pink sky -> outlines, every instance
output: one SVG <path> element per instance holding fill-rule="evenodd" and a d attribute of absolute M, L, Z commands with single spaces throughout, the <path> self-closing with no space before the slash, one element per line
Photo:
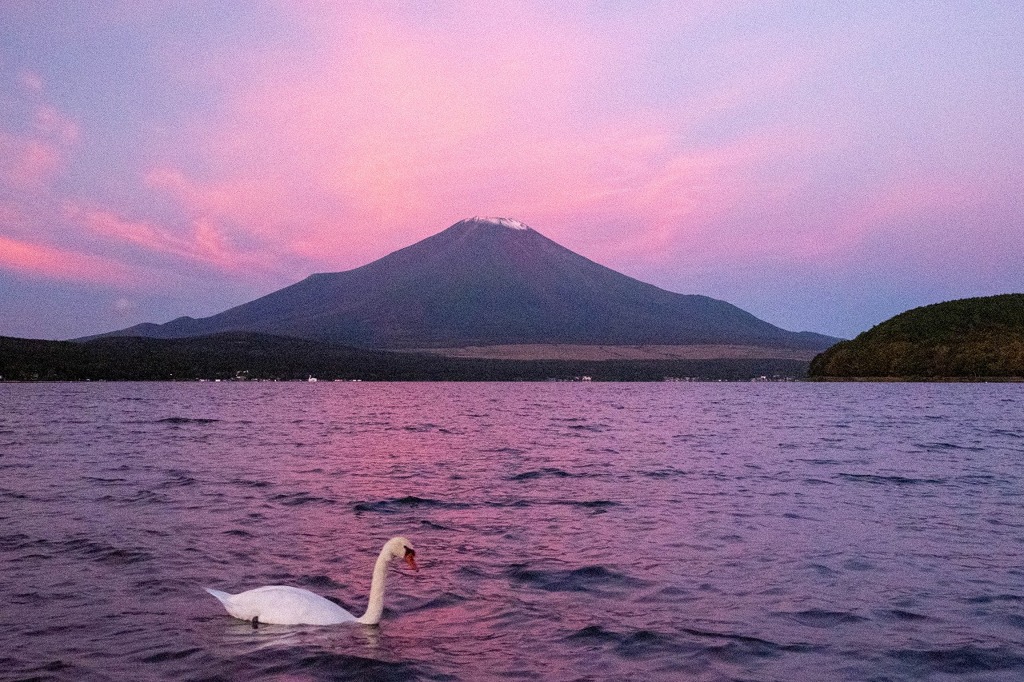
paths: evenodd
<path fill-rule="evenodd" d="M 216 313 L 318 272 L 354 268 L 474 215 L 509 215 L 592 260 L 670 290 L 720 297 L 784 328 L 851 336 L 904 309 L 946 299 L 1024 290 L 1024 208 L 1021 204 L 1024 10 L 1003 2 L 819 3 L 762 1 L 519 3 L 500 10 L 481 3 L 251 2 L 53 3 L 19 0 L 0 6 L 0 335 L 63 339 L 151 321 Z"/>

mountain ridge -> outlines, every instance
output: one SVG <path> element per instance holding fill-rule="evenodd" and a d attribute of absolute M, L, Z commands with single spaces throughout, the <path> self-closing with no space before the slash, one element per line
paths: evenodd
<path fill-rule="evenodd" d="M 700 295 L 673 293 L 614 271 L 560 245 L 522 223 L 506 218 L 475 217 L 457 222 L 445 230 L 349 271 L 315 274 L 265 296 L 205 318 L 181 317 L 161 325 L 147 323 L 90 338 L 133 335 L 157 338 L 176 338 L 240 331 L 298 337 L 371 348 L 436 348 L 511 344 L 546 344 L 665 345 L 730 343 L 824 349 L 837 339 L 809 332 L 789 332 L 768 323 L 727 302 Z"/>

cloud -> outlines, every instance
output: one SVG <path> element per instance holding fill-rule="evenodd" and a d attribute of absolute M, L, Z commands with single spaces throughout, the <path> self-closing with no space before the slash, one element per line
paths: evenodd
<path fill-rule="evenodd" d="M 4 253 L 0 255 L 0 267 L 39 277 L 121 286 L 146 280 L 151 286 L 161 282 L 170 286 L 178 278 L 170 271 L 185 265 L 238 276 L 252 276 L 254 271 L 271 270 L 274 257 L 236 248 L 226 231 L 213 216 L 194 214 L 181 229 L 166 216 L 135 220 L 122 217 L 126 208 L 102 205 L 95 199 L 68 198 L 57 182 L 64 172 L 82 137 L 78 123 L 48 101 L 45 82 L 39 74 L 27 70 L 20 75 L 9 108 L 21 114 L 8 120 L 9 131 L 0 129 L 0 187 L 7 195 L 0 198 L 0 231 Z M 138 189 L 174 187 L 178 197 L 186 199 L 187 185 L 174 174 L 154 172 Z M 161 261 L 159 257 L 169 257 L 174 265 Z M 130 183 L 133 178 L 121 176 L 120 181 Z"/>
<path fill-rule="evenodd" d="M 63 114 L 55 107 L 41 103 L 34 106 L 33 117 L 34 128 L 36 132 L 63 146 L 70 146 L 78 140 L 79 134 L 79 128 L 76 122 Z"/>
<path fill-rule="evenodd" d="M 8 119 L 5 125 L 0 122 L 0 186 L 11 192 L 28 192 L 39 191 L 47 187 L 65 163 L 68 152 L 78 139 L 78 125 L 45 100 L 43 82 L 40 76 L 33 72 L 23 72 L 17 82 L 14 97 L 16 106 L 12 108 L 22 111 L 22 121 Z"/>
<path fill-rule="evenodd" d="M 689 13 L 660 6 L 642 16 L 641 26 L 600 35 L 602 17 L 582 17 L 527 3 L 482 10 L 476 5 L 442 3 L 432 12 L 334 4 L 284 3 L 307 37 L 305 45 L 283 59 L 280 53 L 247 56 L 245 77 L 223 82 L 225 105 L 215 118 L 198 122 L 188 133 L 196 147 L 209 151 L 199 172 L 186 160 L 167 159 L 150 170 L 146 185 L 171 197 L 188 212 L 237 227 L 279 253 L 326 267 L 353 266 L 418 239 L 471 214 L 498 214 L 521 218 L 557 239 L 577 238 L 613 254 L 627 240 L 634 253 L 651 246 L 680 245 L 698 234 L 709 217 L 727 211 L 757 183 L 746 170 L 763 156 L 766 134 L 756 130 L 727 136 L 710 145 L 696 131 L 726 111 L 757 99 L 789 79 L 788 70 L 765 64 L 762 79 L 745 72 L 724 82 L 713 92 L 672 103 L 629 106 L 628 74 L 653 57 L 636 46 L 637 30 L 669 32 L 709 16 L 708 3 L 695 3 Z M 602 245 L 594 236 L 613 226 L 620 233 Z M 209 73 L 224 73 L 226 66 L 213 64 Z"/>
<path fill-rule="evenodd" d="M 775 62 L 723 75 L 711 90 L 696 88 L 671 101 L 659 100 L 642 78 L 682 35 L 695 36 L 701 23 L 726 11 L 715 3 L 653 4 L 631 13 L 628 21 L 599 9 L 581 13 L 533 3 L 483 8 L 475 4 L 440 2 L 430 10 L 362 3 L 280 2 L 282 10 L 302 39 L 274 50 L 198 52 L 171 62 L 202 91 L 217 91 L 218 107 L 154 131 L 152 146 L 139 148 L 142 176 L 119 178 L 137 189 L 138 198 L 109 206 L 91 197 L 64 202 L 69 223 L 158 268 L 160 256 L 238 276 L 301 276 L 310 270 L 352 267 L 430 234 L 467 215 L 492 214 L 520 218 L 552 237 L 598 258 L 668 260 L 702 240 L 705 253 L 716 238 L 708 230 L 735 207 L 766 190 L 751 168 L 780 148 L 800 149 L 792 133 L 754 128 L 707 138 L 701 131 L 725 114 L 777 93 L 793 80 L 793 69 Z M 45 146 L 21 149 L 8 174 L 26 185 L 50 183 L 81 136 L 76 124 L 45 101 L 45 83 L 35 74 L 24 74 L 23 87 L 35 104 L 33 127 Z"/>
<path fill-rule="evenodd" d="M 26 191 L 37 190 L 46 186 L 53 178 L 63 161 L 62 151 L 49 141 L 31 136 L 19 136 L 0 132 L 0 184 L 9 191 Z"/>
<path fill-rule="evenodd" d="M 70 202 L 65 208 L 69 221 L 83 226 L 95 237 L 136 248 L 147 254 L 169 256 L 178 261 L 183 261 L 191 267 L 207 266 L 218 273 L 249 277 L 255 275 L 254 270 L 270 270 L 271 255 L 241 250 L 235 247 L 219 225 L 214 220 L 202 217 L 192 220 L 181 233 L 150 221 L 142 220 L 129 220 L 112 211 L 94 207 L 83 207 Z M 159 269 L 159 264 L 151 264 L 150 267 Z"/>
<path fill-rule="evenodd" d="M 5 104 L 9 111 L 20 112 L 20 116 L 8 115 L 0 132 L 0 268 L 36 278 L 117 285 L 125 285 L 135 281 L 135 272 L 112 259 L 94 255 L 74 246 L 74 235 L 63 234 L 67 226 L 60 221 L 54 205 L 58 202 L 53 184 L 62 171 L 79 138 L 78 125 L 46 100 L 44 80 L 36 72 L 22 72 Z"/>
<path fill-rule="evenodd" d="M 58 248 L 52 246 L 13 239 L 0 235 L 0 267 L 30 276 L 57 280 L 112 285 L 131 285 L 139 282 L 138 275 L 117 261 L 106 258 Z"/>

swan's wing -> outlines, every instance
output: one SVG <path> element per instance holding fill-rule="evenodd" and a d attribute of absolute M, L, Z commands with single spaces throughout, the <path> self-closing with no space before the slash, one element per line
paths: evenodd
<path fill-rule="evenodd" d="M 275 624 L 300 624 L 323 625 L 337 624 L 356 621 L 356 617 L 336 604 L 310 591 L 288 586 L 265 586 L 234 595 L 226 595 L 226 600 L 215 594 L 220 599 L 232 616 L 246 621 L 258 616 L 260 623 Z"/>

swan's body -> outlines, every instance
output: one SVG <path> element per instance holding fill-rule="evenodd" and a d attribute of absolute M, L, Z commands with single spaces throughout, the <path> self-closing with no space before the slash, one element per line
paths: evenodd
<path fill-rule="evenodd" d="M 256 588 L 234 595 L 209 588 L 205 590 L 221 601 L 230 615 L 243 620 L 251 621 L 255 618 L 261 623 L 293 625 L 295 624 L 328 625 L 357 622 L 358 618 L 336 604 L 310 591 L 289 586 L 274 585 Z"/>
<path fill-rule="evenodd" d="M 265 586 L 232 595 L 218 590 L 206 588 L 208 592 L 219 600 L 233 617 L 257 623 L 292 625 L 302 624 L 315 625 L 329 625 L 349 623 L 372 625 L 379 623 L 383 610 L 383 599 L 388 562 L 393 558 L 402 558 L 416 570 L 415 553 L 410 542 L 401 536 L 388 541 L 382 549 L 374 567 L 368 606 L 363 616 L 357 617 L 334 603 L 308 590 L 287 586 Z"/>

